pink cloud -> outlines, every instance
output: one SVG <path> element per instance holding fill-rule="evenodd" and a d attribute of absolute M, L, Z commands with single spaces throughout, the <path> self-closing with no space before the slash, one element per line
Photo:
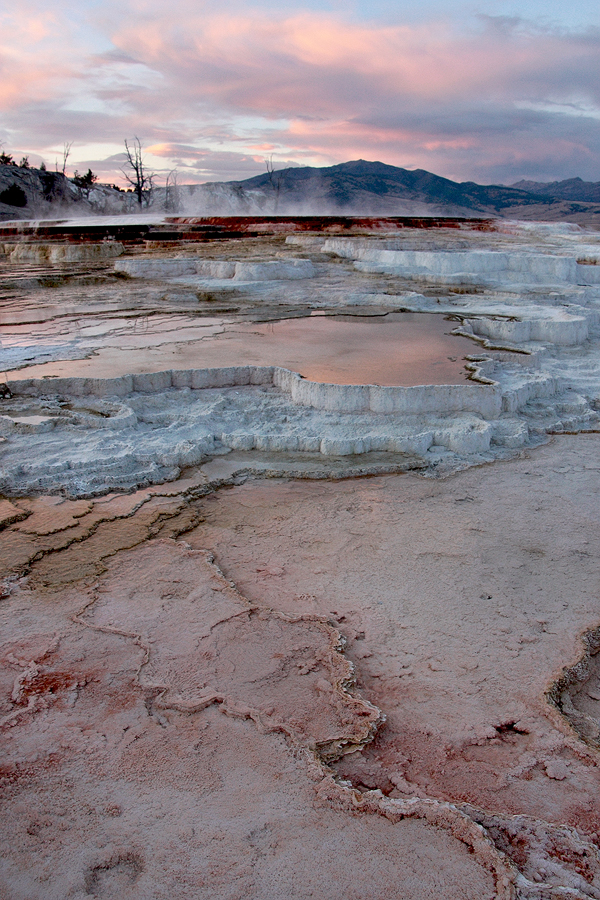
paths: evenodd
<path fill-rule="evenodd" d="M 458 28 L 448 21 L 408 26 L 353 21 L 348 16 L 304 10 L 265 12 L 258 3 L 237 8 L 231 0 L 218 7 L 206 0 L 176 0 L 168 7 L 160 0 L 110 0 L 86 23 L 92 37 L 70 22 L 67 0 L 47 14 L 40 0 L 28 0 L 2 21 L 5 47 L 0 63 L 0 108 L 5 111 L 5 134 L 18 136 L 19 143 L 38 139 L 32 150 L 44 147 L 44 132 L 83 142 L 122 145 L 123 136 L 138 134 L 166 164 L 198 160 L 215 160 L 214 174 L 225 178 L 228 157 L 236 174 L 254 164 L 261 171 L 263 154 L 325 164 L 363 156 L 401 165 L 417 165 L 453 177 L 492 179 L 531 174 L 531 166 L 584 175 L 600 162 L 600 120 L 594 110 L 600 107 L 600 32 L 573 33 L 529 28 L 524 22 L 483 20 Z"/>
<path fill-rule="evenodd" d="M 200 15 L 189 14 L 184 38 L 168 14 L 148 22 L 125 24 L 112 34 L 112 40 L 122 50 L 184 84 L 186 96 L 212 97 L 236 107 L 283 115 L 349 110 L 387 97 L 437 102 L 482 93 L 496 95 L 537 94 L 549 84 L 551 93 L 567 95 L 574 90 L 598 93 L 590 75 L 599 71 L 598 40 L 570 39 L 555 32 L 520 33 L 492 29 L 457 35 L 447 23 L 415 27 L 354 24 L 333 16 L 308 12 L 276 19 L 260 14 L 235 15 L 202 11 Z"/>
<path fill-rule="evenodd" d="M 17 108 L 31 98 L 41 99 L 53 96 L 59 84 L 76 75 L 76 70 L 71 62 L 56 50 L 56 38 L 60 27 L 55 14 L 47 10 L 34 15 L 29 3 L 7 8 L 0 14 L 0 109 Z"/>

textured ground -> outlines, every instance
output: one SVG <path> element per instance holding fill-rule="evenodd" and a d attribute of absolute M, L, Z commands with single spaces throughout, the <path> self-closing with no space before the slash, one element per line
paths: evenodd
<path fill-rule="evenodd" d="M 8 898 L 119 897 L 333 897 L 440 897 L 600 897 L 598 753 L 543 696 L 564 668 L 585 655 L 580 635 L 598 622 L 598 436 L 562 437 L 522 459 L 464 472 L 440 482 L 410 474 L 326 483 L 251 479 L 209 494 L 211 468 L 167 487 L 94 501 L 16 500 L 2 505 L 5 584 L 2 605 L 2 889 Z M 600 703 L 594 670 L 570 692 L 576 708 L 597 719 Z"/>
<path fill-rule="evenodd" d="M 125 400 L 71 400 L 54 396 L 1 398 L 5 497 L 0 502 L 0 899 L 81 900 L 85 898 L 243 900 L 400 898 L 404 900 L 556 900 L 600 898 L 600 777 L 599 434 L 548 436 L 546 431 L 588 429 L 600 401 L 597 286 L 532 287 L 504 293 L 440 284 L 422 287 L 415 304 L 483 316 L 489 330 L 533 329 L 535 304 L 565 344 L 523 339 L 517 350 L 530 353 L 529 377 L 564 378 L 563 391 L 517 403 L 519 362 L 491 360 L 502 371 L 505 411 L 493 426 L 471 414 L 482 429 L 496 429 L 488 451 L 462 456 L 463 472 L 439 464 L 452 452 L 435 442 L 422 456 L 380 451 L 347 456 L 223 443 L 241 423 L 250 434 L 258 409 L 277 433 L 341 421 L 358 435 L 361 417 L 291 406 L 272 386 L 131 393 Z M 198 338 L 231 312 L 238 322 L 288 311 L 395 308 L 418 296 L 410 277 L 356 270 L 351 259 L 324 259 L 312 237 L 302 242 L 318 274 L 310 279 L 217 290 L 133 277 L 122 282 L 102 264 L 58 269 L 2 263 L 0 299 L 6 367 L 38 362 L 18 375 L 107 375 L 197 366 Z M 418 245 L 543 248 L 547 255 L 582 252 L 586 235 L 522 230 L 516 235 L 407 236 Z M 210 260 L 235 254 L 253 265 L 263 254 L 298 255 L 298 243 L 262 240 L 194 248 Z M 208 417 L 220 424 L 214 452 L 193 452 Z M 409 425 L 384 414 L 380 425 L 398 438 Z M 436 427 L 449 446 L 457 437 L 444 413 Z M 39 489 L 18 490 L 28 472 Z"/>

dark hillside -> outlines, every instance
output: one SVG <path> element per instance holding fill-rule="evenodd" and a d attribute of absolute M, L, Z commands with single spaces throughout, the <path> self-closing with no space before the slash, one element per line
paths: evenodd
<path fill-rule="evenodd" d="M 600 182 L 585 182 L 578 177 L 557 182 L 543 183 L 522 180 L 511 187 L 533 193 L 540 196 L 562 200 L 600 203 Z"/>
<path fill-rule="evenodd" d="M 402 200 L 469 209 L 488 214 L 519 205 L 550 204 L 551 200 L 518 188 L 497 185 L 483 186 L 472 182 L 458 183 L 423 170 L 410 170 L 381 163 L 358 160 L 329 167 L 319 168 L 310 167 L 290 168 L 264 174 L 236 183 L 245 190 L 259 190 L 278 195 L 280 202 L 308 202 L 311 197 L 325 200 L 340 208 L 362 202 L 367 196 L 387 201 Z"/>

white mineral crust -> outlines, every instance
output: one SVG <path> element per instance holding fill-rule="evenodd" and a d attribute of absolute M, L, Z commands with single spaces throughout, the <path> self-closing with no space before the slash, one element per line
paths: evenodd
<path fill-rule="evenodd" d="M 292 235 L 284 242 L 264 238 L 262 254 L 239 259 L 240 242 L 220 252 L 214 246 L 165 256 L 164 251 L 129 252 L 116 242 L 95 245 L 5 244 L 10 272 L 20 265 L 21 278 L 39 275 L 34 263 L 46 263 L 60 273 L 71 261 L 93 262 L 128 278 L 121 286 L 95 287 L 87 299 L 71 287 L 33 290 L 25 304 L 16 297 L 9 306 L 1 351 L 13 399 L 4 399 L 0 421 L 2 472 L 0 485 L 5 494 L 41 490 L 88 494 L 176 477 L 183 468 L 233 450 L 353 457 L 377 453 L 405 453 L 433 471 L 490 460 L 543 440 L 548 431 L 574 431 L 596 427 L 600 384 L 600 239 L 584 230 L 514 225 L 494 234 L 461 231 L 456 234 L 417 235 L 350 238 Z M 472 339 L 471 381 L 460 385 L 425 384 L 411 387 L 317 383 L 279 365 L 193 366 L 195 341 L 210 350 L 215 336 L 235 331 L 236 302 L 254 318 L 286 308 L 375 311 L 403 309 L 452 315 L 449 328 Z M 229 317 L 212 313 L 219 290 L 234 303 Z M 435 285 L 435 290 L 413 290 L 419 284 Z M 292 255 L 300 245 L 307 258 Z M 381 291 L 383 275 L 389 279 L 386 292 Z"/>

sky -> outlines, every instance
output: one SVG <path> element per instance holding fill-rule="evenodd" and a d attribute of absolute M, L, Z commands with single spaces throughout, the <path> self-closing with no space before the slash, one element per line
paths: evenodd
<path fill-rule="evenodd" d="M 303 0 L 52 0 L 0 0 L 0 145 L 17 159 L 61 169 L 64 145 L 71 144 L 66 174 L 91 168 L 101 180 L 123 185 L 124 139 L 140 138 L 147 164 L 161 182 L 174 169 L 180 183 L 239 180 L 264 172 L 267 159 L 277 168 L 293 165 L 326 166 L 361 158 L 409 168 L 421 168 L 458 181 L 511 184 L 523 179 L 547 181 L 576 177 L 600 182 L 600 5 L 597 0 L 478 0 Z"/>

